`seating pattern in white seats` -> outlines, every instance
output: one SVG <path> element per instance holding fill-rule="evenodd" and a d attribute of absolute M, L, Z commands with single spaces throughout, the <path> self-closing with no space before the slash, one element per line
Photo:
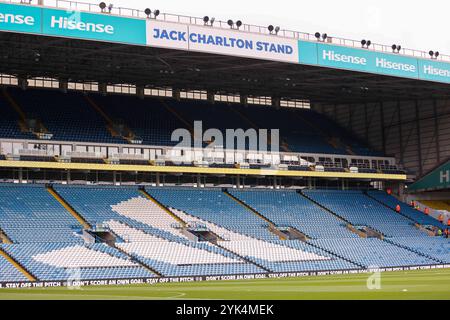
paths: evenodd
<path fill-rule="evenodd" d="M 176 265 L 207 264 L 214 264 L 237 263 L 241 262 L 241 261 L 204 250 L 200 250 L 196 248 L 174 242 L 164 241 L 158 242 L 145 242 L 123 243 L 118 244 L 119 247 L 127 252 L 139 255 L 141 257 L 164 262 Z"/>
<path fill-rule="evenodd" d="M 127 242 L 146 242 L 163 241 L 164 239 L 158 237 L 153 235 L 148 234 L 142 231 L 126 225 L 120 222 L 113 220 L 111 220 L 105 223 L 114 233 Z"/>
<path fill-rule="evenodd" d="M 211 252 L 193 247 L 180 243 L 168 241 L 145 233 L 116 221 L 111 221 L 107 224 L 114 232 L 127 242 L 116 244 L 123 250 L 141 257 L 177 265 L 194 264 L 232 263 L 238 263 L 241 261 Z"/>
<path fill-rule="evenodd" d="M 293 261 L 316 260 L 329 260 L 330 258 L 318 255 L 314 253 L 299 250 L 276 244 L 256 239 L 225 229 L 214 224 L 189 215 L 179 210 L 171 208 L 172 212 L 182 219 L 186 221 L 196 222 L 205 226 L 211 231 L 229 241 L 220 241 L 220 245 L 242 256 L 248 256 L 273 262 L 276 261 Z"/>
<path fill-rule="evenodd" d="M 76 245 L 45 253 L 34 255 L 33 259 L 38 262 L 61 268 L 81 268 L 104 267 L 116 267 L 137 266 L 137 264 L 131 261 L 114 257 L 105 253 L 89 249 L 83 246 Z"/>
<path fill-rule="evenodd" d="M 112 210 L 113 210 L 121 215 L 142 223 L 146 224 L 155 228 L 166 231 L 176 236 L 184 238 L 186 237 L 172 226 L 178 222 L 155 203 L 142 197 L 135 197 L 111 206 Z"/>

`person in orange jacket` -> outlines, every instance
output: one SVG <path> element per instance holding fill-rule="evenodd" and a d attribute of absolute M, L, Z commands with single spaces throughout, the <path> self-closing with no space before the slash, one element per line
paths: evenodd
<path fill-rule="evenodd" d="M 425 207 L 424 213 L 425 215 L 429 215 L 430 213 L 430 211 L 428 207 L 426 209 Z"/>
<path fill-rule="evenodd" d="M 450 217 L 447 222 L 447 226 L 450 227 Z"/>
<path fill-rule="evenodd" d="M 397 204 L 396 209 L 395 209 L 397 213 L 400 213 L 401 212 L 401 208 L 399 204 Z"/>
<path fill-rule="evenodd" d="M 444 218 L 443 214 L 439 214 L 438 219 L 438 220 L 440 223 L 444 223 Z"/>

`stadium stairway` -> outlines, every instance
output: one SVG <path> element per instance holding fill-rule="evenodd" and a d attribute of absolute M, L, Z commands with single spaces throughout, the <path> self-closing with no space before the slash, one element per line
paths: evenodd
<path fill-rule="evenodd" d="M 221 245 L 219 241 L 215 242 L 211 242 L 211 244 L 231 254 L 236 256 L 244 261 L 249 264 L 254 265 L 267 272 L 272 272 L 274 271 L 262 265 L 257 262 L 250 259 L 240 254 L 234 250 L 232 250 L 222 245 Z M 181 212 L 186 216 L 192 218 L 197 219 L 199 219 L 184 211 L 182 211 L 178 210 Z M 187 224 L 185 221 L 180 218 L 179 218 L 186 226 Z M 223 228 L 211 222 L 208 223 L 210 223 L 216 226 L 216 227 Z M 167 210 L 171 211 L 173 211 L 167 208 L 166 208 Z"/>
<path fill-rule="evenodd" d="M 411 252 L 429 259 L 435 261 L 440 264 L 445 264 L 446 262 L 436 258 L 430 255 L 424 253 L 418 250 L 416 250 L 412 248 L 398 243 L 394 241 L 392 241 L 388 239 L 384 239 L 382 240 L 390 244 L 404 249 Z"/>
<path fill-rule="evenodd" d="M 289 240 L 287 236 L 280 231 L 279 231 L 277 226 L 274 222 L 269 219 L 252 207 L 245 203 L 240 199 L 236 197 L 225 189 L 224 192 L 226 194 L 241 205 L 254 213 L 260 218 L 269 223 L 269 231 L 279 236 L 281 240 Z M 300 240 L 315 248 L 323 251 L 327 253 L 332 256 L 339 258 L 345 261 L 355 265 L 363 269 L 365 268 L 365 266 L 357 262 L 347 258 L 337 253 L 320 246 L 319 246 L 307 240 L 313 238 L 311 237 L 298 230 L 294 228 L 297 232 L 301 233 L 304 237 L 304 238 Z M 337 217 L 341 219 L 343 218 Z"/>
<path fill-rule="evenodd" d="M 307 126 L 308 126 L 319 133 L 323 137 L 325 141 L 335 149 L 337 150 L 339 149 L 343 149 L 347 151 L 350 155 L 355 155 L 355 154 L 348 145 L 345 145 L 342 141 L 338 141 L 336 138 L 332 137 L 325 133 L 319 125 L 315 124 L 312 122 L 305 119 L 298 113 L 294 113 L 296 118 L 298 119 Z"/>
<path fill-rule="evenodd" d="M 258 130 L 260 129 L 260 127 L 248 117 L 241 112 L 238 108 L 231 108 L 230 106 L 230 110 L 233 112 L 245 122 L 249 124 L 253 129 Z M 280 142 L 280 146 L 283 150 L 285 152 L 292 152 L 292 150 L 290 150 L 287 141 L 281 137 L 280 136 L 281 141 Z M 271 145 L 270 135 L 269 137 L 268 135 L 268 144 Z"/>
<path fill-rule="evenodd" d="M 421 227 L 421 223 L 413 218 L 401 212 L 397 213 L 395 209 L 391 207 L 387 204 L 381 201 L 375 197 L 372 196 L 367 192 L 362 193 L 369 198 L 375 201 L 394 212 L 397 214 L 401 214 L 400 215 L 415 223 L 416 227 L 421 230 L 423 231 L 423 229 Z M 407 205 L 401 202 L 399 200 L 399 204 Z"/>
<path fill-rule="evenodd" d="M 0 256 L 4 257 L 5 259 L 19 271 L 30 281 L 34 282 L 38 280 L 40 280 L 36 277 L 21 264 L 6 252 L 1 248 L 0 249 Z"/>
<path fill-rule="evenodd" d="M 156 199 L 148 193 L 145 189 L 146 188 L 140 188 L 139 191 L 143 196 L 154 203 L 160 208 L 168 214 L 184 227 L 186 227 L 187 223 L 170 210 Z"/>
<path fill-rule="evenodd" d="M 188 223 L 182 219 L 174 212 L 165 206 L 146 191 L 143 187 L 140 191 L 146 198 L 153 202 L 177 221 L 184 227 L 187 227 Z M 243 256 L 234 251 L 232 251 L 224 246 L 220 245 L 220 243 L 216 241 L 212 242 L 210 241 L 211 244 L 220 248 L 225 251 L 237 256 L 238 257 L 244 261 L 250 264 L 255 265 L 260 268 L 267 272 L 273 271 Z M 187 216 L 194 217 L 188 213 L 183 211 L 183 213 Z"/>
<path fill-rule="evenodd" d="M 297 193 L 301 196 L 312 202 L 314 204 L 318 206 L 322 209 L 334 216 L 345 223 L 348 230 L 356 234 L 360 237 L 363 238 L 367 238 L 367 234 L 357 229 L 350 221 L 334 212 L 313 199 L 306 194 L 301 191 L 303 190 L 298 190 Z M 385 237 L 382 233 L 372 229 L 370 229 L 370 233 L 371 232 L 378 238 L 382 240 Z"/>
<path fill-rule="evenodd" d="M 286 235 L 285 235 L 278 231 L 276 224 L 272 221 L 256 210 L 236 197 L 230 193 L 229 193 L 227 189 L 224 189 L 223 192 L 234 201 L 238 203 L 240 205 L 244 207 L 263 220 L 269 224 L 269 226 L 268 230 L 280 238 L 280 240 L 285 240 L 287 239 Z"/>
<path fill-rule="evenodd" d="M 138 255 L 132 254 L 126 251 L 119 246 L 115 243 L 113 244 L 107 244 L 111 247 L 117 250 L 121 253 L 126 256 L 133 262 L 138 264 L 144 268 L 145 269 L 159 277 L 160 277 L 164 276 L 160 272 L 153 268 L 149 265 L 142 260 L 144 259 L 140 259 Z M 121 239 L 119 235 L 117 235 L 114 231 L 110 229 L 109 232 L 110 232 L 114 235 L 116 239 Z M 125 221 L 120 223 L 130 228 L 132 228 L 132 226 L 128 225 Z"/>
<path fill-rule="evenodd" d="M 103 109 L 93 98 L 86 95 L 85 98 L 88 103 L 106 122 L 108 131 L 111 133 L 112 137 L 120 137 L 132 144 L 133 139 L 137 138 L 136 137 L 136 136 L 128 126 L 124 126 L 122 134 L 115 129 L 116 125 L 114 121 L 111 118 Z"/>
<path fill-rule="evenodd" d="M 37 131 L 30 129 L 27 123 L 27 118 L 28 118 L 26 114 L 23 110 L 20 105 L 8 91 L 7 91 L 5 87 L 2 91 L 3 95 L 5 99 L 8 103 L 15 111 L 18 115 L 20 119 L 19 124 L 20 128 L 23 133 L 30 132 L 36 136 L 39 140 L 41 134 L 48 134 L 49 132 L 48 130 L 40 120 L 36 119 L 37 123 L 36 122 L 35 128 Z"/>
<path fill-rule="evenodd" d="M 14 243 L 12 241 L 4 231 L 0 228 L 0 243 L 10 244 Z"/>
<path fill-rule="evenodd" d="M 78 220 L 80 224 L 82 224 L 85 229 L 91 229 L 92 227 L 83 216 L 78 213 L 62 196 L 58 194 L 56 190 L 54 190 L 52 186 L 46 186 L 47 190 L 67 211 L 71 213 L 74 218 Z M 108 245 L 124 254 L 134 262 L 138 264 L 158 276 L 162 276 L 163 275 L 149 266 L 149 265 L 142 261 L 136 256 L 132 255 L 125 251 L 115 244 L 107 243 Z M 120 237 L 116 234 L 115 234 L 113 230 L 109 230 L 114 236 L 115 238 L 120 240 Z M 122 221 L 121 223 L 131 228 L 127 223 Z"/>
<path fill-rule="evenodd" d="M 392 246 L 403 249 L 416 255 L 427 259 L 440 264 L 444 263 L 446 262 L 438 258 L 432 256 L 410 246 L 398 243 L 398 239 L 394 237 L 390 238 L 383 236 L 378 239 Z M 369 192 L 361 192 L 361 196 L 369 198 L 372 201 L 374 201 L 383 206 L 386 207 L 397 214 L 395 210 L 384 203 L 367 194 Z M 418 222 L 414 221 L 411 217 L 406 216 L 407 219 L 415 222 L 415 225 L 417 228 Z M 326 210 L 331 213 L 335 213 L 327 207 L 322 206 Z M 309 197 L 305 194 L 306 198 L 311 198 Z M 424 229 L 418 228 L 422 231 Z M 321 206 L 320 202 L 318 205 Z M 339 217 L 336 213 L 335 215 Z M 315 202 L 314 200 L 311 201 Z M 406 215 L 401 215 L 404 216 Z"/>
<path fill-rule="evenodd" d="M 50 185 L 46 187 L 46 188 L 49 193 L 68 211 L 85 229 L 89 229 L 92 227 L 87 221 L 87 220 L 82 217 L 65 199 Z"/>
<path fill-rule="evenodd" d="M 162 99 L 159 99 L 159 101 L 163 107 L 182 123 L 184 124 L 194 138 L 194 129 L 191 123 L 185 119 L 182 115 L 173 108 Z M 198 137 L 202 140 L 203 140 L 203 137 Z"/>

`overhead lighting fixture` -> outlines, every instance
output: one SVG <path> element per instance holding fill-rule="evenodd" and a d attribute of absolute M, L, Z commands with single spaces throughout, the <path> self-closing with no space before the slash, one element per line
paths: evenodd
<path fill-rule="evenodd" d="M 233 28 L 234 24 L 233 20 L 229 19 L 227 22 L 227 24 L 231 27 L 229 28 Z"/>
<path fill-rule="evenodd" d="M 402 45 L 397 45 L 393 44 L 392 47 L 393 52 L 395 53 L 399 53 L 402 47 L 400 46 Z"/>
<path fill-rule="evenodd" d="M 155 19 L 160 15 L 160 9 L 159 11 L 158 9 L 154 11 L 154 15 Z"/>
<path fill-rule="evenodd" d="M 278 34 L 280 30 L 280 27 L 278 26 L 276 27 L 275 28 L 275 34 L 279 35 Z"/>
<path fill-rule="evenodd" d="M 108 12 L 111 13 L 113 8 L 113 4 L 109 4 L 108 7 Z"/>
<path fill-rule="evenodd" d="M 210 20 L 210 24 L 212 27 L 215 21 L 215 19 L 213 16 Z"/>
<path fill-rule="evenodd" d="M 207 25 L 209 21 L 210 20 L 208 16 L 204 16 L 203 21 L 205 25 Z"/>
<path fill-rule="evenodd" d="M 152 12 L 151 9 L 147 8 L 144 10 L 145 15 L 146 13 L 147 18 L 150 18 Z"/>
<path fill-rule="evenodd" d="M 371 44 L 371 42 L 372 41 L 363 39 L 361 42 L 362 48 L 369 48 Z"/>
<path fill-rule="evenodd" d="M 431 50 L 430 49 L 429 54 L 432 60 L 433 59 L 437 59 L 439 57 L 440 53 L 437 51 L 435 52 Z"/>
<path fill-rule="evenodd" d="M 323 34 L 322 35 L 322 40 L 325 41 L 328 37 L 329 36 L 325 33 Z"/>
<path fill-rule="evenodd" d="M 273 25 L 269 25 L 268 28 L 268 29 L 270 33 L 271 34 L 272 34 L 274 30 L 274 26 Z"/>
<path fill-rule="evenodd" d="M 103 13 L 104 11 L 105 10 L 107 5 L 106 4 L 105 2 L 101 2 L 99 5 L 100 8 Z"/>
<path fill-rule="evenodd" d="M 239 29 L 242 25 L 243 24 L 241 20 L 238 20 L 236 23 L 237 28 Z"/>
<path fill-rule="evenodd" d="M 316 39 L 319 40 L 320 40 L 321 34 L 318 32 L 316 32 L 315 35 Z"/>

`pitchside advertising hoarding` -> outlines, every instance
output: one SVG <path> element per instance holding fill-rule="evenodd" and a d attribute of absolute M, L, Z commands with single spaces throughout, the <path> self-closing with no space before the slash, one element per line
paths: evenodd
<path fill-rule="evenodd" d="M 166 22 L 150 19 L 127 18 L 108 14 L 100 14 L 4 3 L 0 3 L 0 30 L 14 32 L 30 33 L 51 36 L 64 37 L 148 46 L 209 53 L 303 64 L 407 78 L 450 83 L 450 63 L 416 58 L 390 53 L 385 53 L 318 42 L 300 41 L 275 35 L 264 35 L 235 30 L 228 30 L 210 27 Z"/>

